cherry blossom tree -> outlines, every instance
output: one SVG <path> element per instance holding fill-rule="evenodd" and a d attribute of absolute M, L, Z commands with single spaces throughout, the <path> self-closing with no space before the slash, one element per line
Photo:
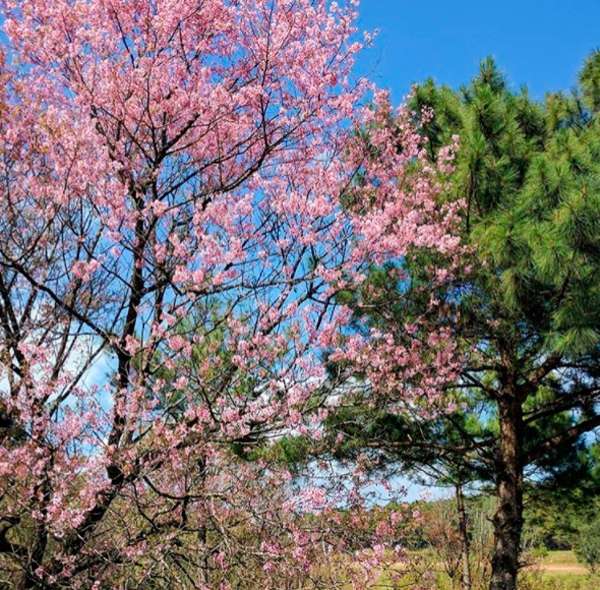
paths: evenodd
<path fill-rule="evenodd" d="M 334 346 L 350 315 L 335 296 L 349 284 L 360 284 L 367 265 L 401 258 L 409 248 L 428 247 L 450 254 L 457 245 L 450 233 L 455 213 L 438 205 L 440 171 L 424 164 L 423 145 L 407 119 L 392 132 L 377 121 L 389 108 L 382 93 L 375 93 L 375 107 L 359 106 L 370 86 L 351 77 L 354 58 L 361 47 L 355 25 L 356 5 L 318 0 L 3 0 L 1 4 L 9 49 L 2 70 L 0 240 L 0 562 L 16 588 L 247 587 L 225 572 L 253 563 L 271 588 L 289 587 L 282 580 L 310 579 L 311 560 L 346 550 L 338 526 L 310 532 L 301 512 L 324 509 L 314 489 L 308 506 L 286 494 L 286 476 L 264 462 L 246 463 L 231 452 L 290 428 L 316 435 L 325 410 L 317 401 L 324 374 L 318 351 Z M 384 369 L 386 355 L 401 354 L 383 334 L 351 341 L 351 353 Z M 411 370 L 444 377 L 445 359 L 421 366 L 415 354 Z M 361 562 L 375 564 L 384 552 L 373 545 Z M 434 378 L 426 377 L 422 390 L 434 388 Z M 355 129 L 371 127 L 368 140 Z"/>

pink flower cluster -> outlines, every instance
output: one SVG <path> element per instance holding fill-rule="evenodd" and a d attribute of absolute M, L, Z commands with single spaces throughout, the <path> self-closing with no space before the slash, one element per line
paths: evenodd
<path fill-rule="evenodd" d="M 2 17 L 10 45 L 10 63 L 2 65 L 3 94 L 0 109 L 0 281 L 1 307 L 0 417 L 10 426 L 0 432 L 0 491 L 6 523 L 34 523 L 30 549 L 12 554 L 30 585 L 83 588 L 125 575 L 124 564 L 155 564 L 159 575 L 176 559 L 173 547 L 195 543 L 197 580 L 208 588 L 228 588 L 227 568 L 245 555 L 269 578 L 306 575 L 328 535 L 304 531 L 305 523 L 287 503 L 288 484 L 275 466 L 241 461 L 284 432 L 318 433 L 324 415 L 322 350 L 364 369 L 374 389 L 398 396 L 406 376 L 421 375 L 417 394 L 433 397 L 457 365 L 448 333 L 432 332 L 423 344 L 401 345 L 393 332 L 346 337 L 351 315 L 335 298 L 341 289 L 360 287 L 370 265 L 400 260 L 413 250 L 426 247 L 452 258 L 459 248 L 453 230 L 456 208 L 438 204 L 456 145 L 445 150 L 439 168 L 427 164 L 420 138 L 405 110 L 393 112 L 384 93 L 368 108 L 359 106 L 371 85 L 350 75 L 360 44 L 356 40 L 356 2 L 243 0 L 1 0 Z M 317 488 L 302 494 L 304 509 L 325 511 L 329 499 Z M 372 568 L 387 556 L 380 546 L 365 553 Z"/>

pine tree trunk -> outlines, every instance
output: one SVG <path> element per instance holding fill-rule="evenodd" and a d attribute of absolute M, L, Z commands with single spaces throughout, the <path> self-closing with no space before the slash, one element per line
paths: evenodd
<path fill-rule="evenodd" d="M 472 584 L 470 562 L 470 543 L 468 529 L 467 517 L 464 500 L 462 485 L 458 484 L 455 488 L 456 496 L 456 502 L 458 517 L 459 530 L 461 541 L 462 580 L 462 590 L 472 590 Z"/>
<path fill-rule="evenodd" d="M 497 509 L 493 517 L 494 533 L 494 546 L 492 558 L 492 577 L 489 590 L 516 590 L 519 565 L 520 548 L 523 519 L 523 479 L 522 456 L 523 420 L 521 403 L 517 396 L 511 392 L 499 402 L 500 431 L 500 449 L 496 479 Z"/>

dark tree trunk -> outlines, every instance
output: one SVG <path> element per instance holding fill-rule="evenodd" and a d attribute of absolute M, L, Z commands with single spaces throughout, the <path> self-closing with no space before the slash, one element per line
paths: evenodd
<path fill-rule="evenodd" d="M 200 573 L 200 579 L 204 585 L 209 586 L 210 582 L 210 555 L 208 547 L 208 531 L 207 524 L 205 523 L 198 528 L 198 539 L 201 544 L 201 550 L 204 554 L 200 559 L 201 570 Z M 202 492 L 204 493 L 207 474 L 207 466 L 205 458 L 200 458 L 197 463 Z M 207 513 L 206 509 L 204 512 Z"/>
<path fill-rule="evenodd" d="M 523 419 L 521 403 L 515 391 L 510 391 L 499 402 L 500 434 L 500 444 L 496 479 L 497 509 L 493 517 L 494 533 L 494 546 L 492 558 L 492 577 L 489 590 L 516 590 L 523 519 L 523 468 L 522 461 Z"/>
<path fill-rule="evenodd" d="M 456 503 L 458 515 L 458 520 L 461 543 L 462 578 L 462 590 L 472 590 L 472 584 L 470 562 L 470 541 L 469 537 L 467 517 L 462 486 L 461 484 L 457 484 L 455 488 L 456 496 Z"/>
<path fill-rule="evenodd" d="M 35 572 L 36 569 L 41 566 L 47 542 L 47 535 L 45 531 L 38 533 L 38 538 L 33 549 L 20 580 L 17 583 L 15 587 L 18 590 L 28 590 L 40 587 L 38 577 Z"/>
<path fill-rule="evenodd" d="M 41 485 L 35 491 L 42 492 L 43 496 L 40 507 L 44 520 L 37 525 L 35 529 L 35 540 L 32 545 L 24 569 L 21 579 L 16 585 L 17 590 L 26 590 L 33 589 L 40 586 L 38 577 L 35 571 L 42 565 L 48 542 L 48 532 L 46 527 L 45 518 L 47 515 L 47 509 L 51 496 L 51 492 L 50 481 L 46 475 Z"/>

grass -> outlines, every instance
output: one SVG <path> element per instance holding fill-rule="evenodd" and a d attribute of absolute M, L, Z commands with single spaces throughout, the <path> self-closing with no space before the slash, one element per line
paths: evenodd
<path fill-rule="evenodd" d="M 586 568 L 578 562 L 572 551 L 550 551 L 534 565 L 523 572 L 520 577 L 519 590 L 600 590 L 600 575 L 591 576 Z M 436 575 L 437 583 L 437 590 L 452 590 L 449 578 L 438 571 Z M 395 587 L 390 582 L 389 577 L 384 574 L 373 588 L 380 589 L 389 589 Z M 397 587 L 406 590 L 416 587 L 422 587 L 417 583 L 412 582 L 406 575 Z"/>
<path fill-rule="evenodd" d="M 585 567 L 578 562 L 572 551 L 551 551 L 534 567 L 534 571 L 525 575 L 533 585 L 529 584 L 532 590 L 597 590 L 600 586 L 600 577 L 591 575 Z"/>
<path fill-rule="evenodd" d="M 572 551 L 568 551 L 551 551 L 546 555 L 542 561 L 542 564 L 553 565 L 573 565 L 583 567 L 577 560 L 575 555 Z"/>

